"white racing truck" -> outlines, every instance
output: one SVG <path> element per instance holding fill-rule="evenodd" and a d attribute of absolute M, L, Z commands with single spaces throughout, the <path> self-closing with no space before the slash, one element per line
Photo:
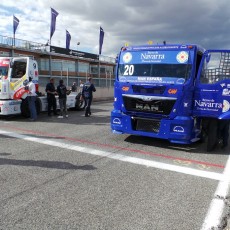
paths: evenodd
<path fill-rule="evenodd" d="M 27 118 L 30 114 L 27 99 L 27 87 L 25 87 L 29 81 L 29 77 L 31 77 L 36 86 L 37 95 L 38 95 L 36 102 L 37 113 L 47 111 L 48 107 L 47 98 L 44 93 L 39 92 L 39 83 L 38 66 L 36 61 L 28 57 L 0 57 L 0 115 L 12 115 L 21 114 Z M 80 100 L 80 93 L 75 92 L 71 92 L 67 97 L 67 107 L 68 109 L 72 108 L 78 110 L 82 110 L 85 106 L 85 102 Z M 57 108 L 60 108 L 58 100 L 57 101 Z M 19 75 L 20 72 L 23 75 Z"/>

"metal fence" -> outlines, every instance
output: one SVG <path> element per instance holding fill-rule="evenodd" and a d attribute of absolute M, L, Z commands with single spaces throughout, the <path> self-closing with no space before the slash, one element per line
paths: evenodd
<path fill-rule="evenodd" d="M 15 48 L 27 51 L 39 52 L 44 53 L 48 53 L 49 55 L 50 49 L 50 48 L 48 44 L 44 44 L 20 39 L 15 39 L 15 40 L 11 37 L 5 36 L 1 36 L 0 34 L 0 45 L 9 49 L 12 50 Z M 76 77 L 62 76 L 62 74 L 60 74 L 61 76 L 51 76 L 56 80 L 56 84 L 58 84 L 59 80 L 62 79 L 64 80 L 66 85 L 69 87 L 75 82 L 76 82 L 78 86 L 80 82 L 80 79 L 85 83 L 89 75 L 92 76 L 95 86 L 100 87 L 113 87 L 114 85 L 114 77 L 112 72 L 105 72 L 106 77 L 101 78 L 100 75 L 96 74 L 95 73 L 95 77 L 93 73 L 86 72 L 84 77 L 78 77 L 76 74 Z M 41 89 L 45 88 L 46 85 L 49 81 L 50 75 L 40 75 L 39 84 Z M 99 55 L 99 61 L 101 62 L 114 63 L 115 65 L 115 58 L 101 55 Z M 7 52 L 2 52 L 0 55 L 7 56 L 11 56 L 10 51 L 7 55 Z"/>
<path fill-rule="evenodd" d="M 49 44 L 45 44 L 34 42 L 29 41 L 20 39 L 15 39 L 15 41 L 12 37 L 4 36 L 0 35 L 0 44 L 13 48 L 13 47 L 23 49 L 35 51 L 46 52 L 50 52 L 50 48 Z M 115 63 L 115 58 L 101 55 L 99 55 L 99 61 L 102 61 L 111 63 Z"/>

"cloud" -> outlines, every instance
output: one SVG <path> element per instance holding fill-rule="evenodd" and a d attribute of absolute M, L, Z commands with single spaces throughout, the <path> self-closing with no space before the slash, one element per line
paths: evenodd
<path fill-rule="evenodd" d="M 77 49 L 77 42 L 81 41 L 80 50 L 97 54 L 99 46 L 99 28 L 101 25 L 105 32 L 102 54 L 108 56 L 115 56 L 126 42 L 133 45 L 147 44 L 150 39 L 155 43 L 162 43 L 164 39 L 169 43 L 192 43 L 199 44 L 205 48 L 218 49 L 230 49 L 229 35 L 230 21 L 229 15 L 230 5 L 227 0 L 218 1 L 198 0 L 189 1 L 173 0 L 146 0 L 142 1 L 136 0 L 118 0 L 114 1 L 102 0 L 80 0 L 72 1 L 68 0 L 34 1 L 30 0 L 25 2 L 21 0 L 17 0 L 17 4 L 12 0 L 2 0 L 0 6 L 1 19 L 0 34 L 8 36 L 12 36 L 12 15 L 14 14 L 19 18 L 20 22 L 17 32 L 16 37 L 21 39 L 45 43 L 49 37 L 50 29 L 50 6 L 59 12 L 56 23 L 56 30 L 52 38 L 52 44 L 61 47 L 65 47 L 65 30 L 67 29 L 70 33 L 72 38 L 70 48 Z"/>

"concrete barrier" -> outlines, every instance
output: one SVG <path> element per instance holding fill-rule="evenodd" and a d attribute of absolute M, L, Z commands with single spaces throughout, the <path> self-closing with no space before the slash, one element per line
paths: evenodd
<path fill-rule="evenodd" d="M 113 100 L 114 94 L 114 88 L 101 88 L 97 87 L 96 90 L 97 91 L 93 93 L 93 99 L 94 101 L 105 100 Z"/>

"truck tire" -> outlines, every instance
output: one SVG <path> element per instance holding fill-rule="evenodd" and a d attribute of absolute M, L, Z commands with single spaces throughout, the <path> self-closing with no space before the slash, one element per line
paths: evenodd
<path fill-rule="evenodd" d="M 208 129 L 208 134 L 207 151 L 209 152 L 214 150 L 217 145 L 218 141 L 218 120 L 214 118 L 209 120 Z"/>
<path fill-rule="evenodd" d="M 75 99 L 75 110 L 81 111 L 79 110 L 84 110 L 86 105 L 85 102 L 85 100 L 80 100 L 81 94 L 82 93 L 78 93 L 78 94 Z"/>

